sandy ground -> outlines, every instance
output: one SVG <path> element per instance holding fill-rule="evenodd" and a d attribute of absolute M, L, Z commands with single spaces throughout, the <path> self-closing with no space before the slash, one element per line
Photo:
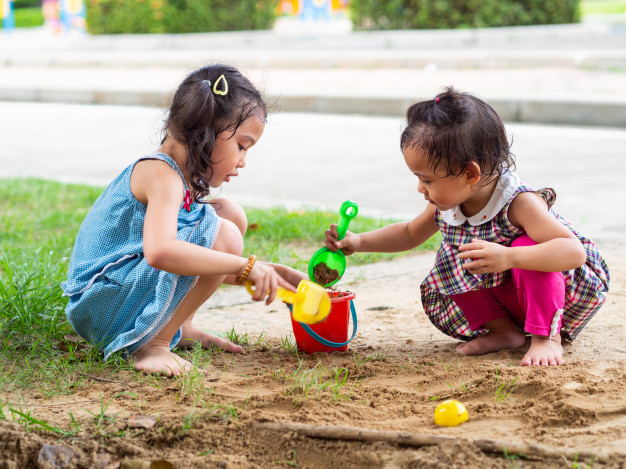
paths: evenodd
<path fill-rule="evenodd" d="M 281 347 L 281 340 L 293 334 L 285 305 L 252 303 L 246 293 L 236 288 L 221 289 L 198 314 L 197 323 L 208 330 L 235 330 L 255 343 L 262 330 L 265 339 L 240 354 L 213 353 L 206 377 L 197 376 L 184 379 L 157 379 L 124 372 L 112 382 L 97 380 L 111 376 L 76 376 L 75 394 L 49 397 L 37 389 L 19 395 L 3 393 L 3 398 L 15 404 L 21 398 L 33 417 L 66 430 L 71 429 L 70 411 L 82 430 L 71 437 L 40 431 L 29 432 L 16 423 L 0 420 L 0 468 L 27 467 L 214 467 L 407 468 L 626 467 L 626 349 L 625 344 L 626 242 L 599 243 L 611 270 L 612 282 L 608 301 L 574 343 L 565 346 L 565 365 L 556 368 L 518 367 L 527 347 L 476 357 L 460 357 L 454 350 L 458 342 L 438 332 L 426 319 L 419 301 L 419 286 L 435 255 L 425 254 L 382 264 L 349 268 L 341 288 L 355 292 L 359 332 L 346 352 L 297 356 Z M 439 403 L 451 397 L 466 405 L 470 420 L 454 428 L 434 425 L 433 412 Z M 138 414 L 148 416 L 146 428 L 129 428 Z M 351 432 L 350 427 L 373 432 Z"/>

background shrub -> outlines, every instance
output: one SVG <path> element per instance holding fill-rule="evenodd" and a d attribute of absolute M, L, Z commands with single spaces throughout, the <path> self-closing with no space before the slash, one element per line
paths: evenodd
<path fill-rule="evenodd" d="M 148 33 L 178 33 L 247 30 L 270 29 L 274 21 L 277 0 L 185 0 L 86 0 L 87 14 L 87 30 L 93 34 Z"/>
<path fill-rule="evenodd" d="M 352 0 L 350 4 L 350 13 L 355 29 L 366 30 L 415 29 L 446 29 L 547 24 L 572 23 L 579 21 L 579 0 L 409 0 Z"/>
<path fill-rule="evenodd" d="M 15 19 L 15 27 L 32 27 L 41 26 L 44 24 L 44 20 L 42 10 L 42 0 L 14 0 L 13 4 Z"/>
<path fill-rule="evenodd" d="M 33 27 L 42 26 L 44 23 L 44 19 L 41 7 L 30 7 L 28 8 L 17 8 L 14 10 L 15 20 L 15 27 Z"/>
<path fill-rule="evenodd" d="M 13 5 L 14 9 L 27 8 L 41 8 L 42 6 L 42 0 L 14 0 Z"/>

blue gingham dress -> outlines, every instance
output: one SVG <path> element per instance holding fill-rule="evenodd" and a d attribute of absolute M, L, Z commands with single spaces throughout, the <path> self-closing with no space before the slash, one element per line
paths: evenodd
<path fill-rule="evenodd" d="M 147 207 L 135 199 L 130 188 L 131 174 L 136 163 L 146 159 L 158 159 L 166 162 L 181 176 L 186 194 L 187 188 L 184 179 L 175 162 L 166 154 L 156 153 L 142 158 L 129 166 L 111 182 L 90 210 L 80 228 L 71 257 L 67 280 L 60 285 L 69 299 L 65 314 L 72 326 L 79 335 L 102 351 L 106 360 L 113 352 L 122 350 L 127 357 L 131 355 L 155 337 L 169 321 L 179 304 L 195 284 L 197 277 L 178 275 L 155 269 L 146 262 L 143 252 L 143 226 Z M 181 206 L 178 216 L 177 239 L 209 248 L 213 247 L 221 222 L 213 207 L 207 204 L 193 203 L 191 212 Z M 172 338 L 171 348 L 175 347 L 181 336 L 181 329 Z"/>
<path fill-rule="evenodd" d="M 514 173 L 506 172 L 501 177 L 489 203 L 481 212 L 472 217 L 466 218 L 458 207 L 442 212 L 436 210 L 435 219 L 444 238 L 436 256 L 435 266 L 420 286 L 422 303 L 429 320 L 445 334 L 463 340 L 468 340 L 485 333 L 484 329 L 472 331 L 460 309 L 449 296 L 470 291 L 490 288 L 501 284 L 503 280 L 511 275 L 509 271 L 495 273 L 473 274 L 462 268 L 463 260 L 458 258 L 460 244 L 470 243 L 473 238 L 510 246 L 513 239 L 525 232 L 511 224 L 508 218 L 508 209 L 514 198 L 522 192 L 534 191 Z M 594 243 L 577 232 L 572 225 L 551 208 L 557 198 L 552 188 L 537 190 L 547 203 L 552 214 L 582 241 L 587 255 L 586 263 L 578 268 L 564 272 L 566 294 L 561 333 L 567 340 L 573 340 L 605 301 L 609 286 L 610 275 L 605 261 Z"/>

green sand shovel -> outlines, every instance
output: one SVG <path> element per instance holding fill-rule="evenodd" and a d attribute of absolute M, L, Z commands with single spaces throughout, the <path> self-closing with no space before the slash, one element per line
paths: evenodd
<path fill-rule="evenodd" d="M 339 276 L 334 280 L 322 286 L 327 287 L 331 286 L 341 279 L 346 269 L 346 263 L 345 254 L 340 250 L 332 251 L 324 246 L 313 254 L 308 265 L 308 274 L 310 279 L 315 281 L 315 268 L 318 264 L 323 263 L 331 270 L 336 270 Z M 351 201 L 345 201 L 341 206 L 340 211 L 340 219 L 337 226 L 338 234 L 338 240 L 344 239 L 349 223 L 358 214 L 358 205 Z"/>

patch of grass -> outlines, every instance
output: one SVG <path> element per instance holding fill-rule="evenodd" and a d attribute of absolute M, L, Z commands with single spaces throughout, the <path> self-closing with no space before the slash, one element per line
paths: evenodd
<path fill-rule="evenodd" d="M 576 457 L 573 463 L 572 469 L 591 469 L 593 465 L 594 459 L 593 457 L 590 457 L 588 462 L 587 463 L 579 462 L 578 459 L 578 455 L 576 455 Z"/>
<path fill-rule="evenodd" d="M 41 8 L 36 7 L 34 8 L 17 8 L 14 10 L 15 20 L 15 27 L 35 27 L 44 25 L 44 19 L 43 14 Z"/>
<path fill-rule="evenodd" d="M 72 248 L 81 223 L 91 207 L 102 192 L 104 188 L 77 184 L 68 184 L 32 178 L 20 179 L 2 179 L 0 186 L 0 263 L 0 367 L 11 372 L 0 374 L 0 390 L 8 392 L 29 388 L 37 388 L 45 398 L 58 394 L 71 394 L 89 385 L 89 377 L 101 375 L 112 370 L 130 372 L 137 380 L 149 382 L 156 377 L 143 377 L 118 353 L 105 363 L 95 347 L 80 347 L 65 340 L 65 336 L 74 334 L 64 315 L 67 299 L 62 296 L 60 284 L 66 277 Z M 338 213 L 328 211 L 247 208 L 249 229 L 245 239 L 246 252 L 254 252 L 267 261 L 284 263 L 305 271 L 311 255 L 322 246 L 325 230 L 338 220 Z M 181 383 L 181 397 L 206 404 L 207 395 L 197 392 L 199 380 L 190 375 L 189 382 Z M 359 215 L 351 222 L 351 228 L 357 232 L 379 228 L 395 220 L 379 220 Z M 200 368 L 222 349 L 206 351 L 193 347 L 186 352 L 193 363 Z M 359 254 L 351 257 L 350 263 L 356 264 L 394 257 L 398 255 Z M 228 337 L 231 341 L 248 346 L 252 340 L 245 334 L 238 334 L 233 329 Z M 282 348 L 298 357 L 297 345 L 290 336 L 282 339 Z M 334 389 L 339 389 L 345 375 L 340 373 L 332 376 Z M 440 240 L 436 239 L 426 244 L 425 249 L 435 248 Z M 264 340 L 262 335 L 254 345 L 263 346 Z M 384 353 L 371 359 L 384 361 Z"/>
<path fill-rule="evenodd" d="M 180 402 L 189 401 L 195 406 L 202 407 L 208 405 L 210 399 L 214 392 L 214 388 L 206 386 L 204 373 L 195 365 L 194 369 L 189 372 L 183 374 L 175 377 L 175 381 L 177 389 L 176 397 L 176 401 Z"/>
<path fill-rule="evenodd" d="M 281 337 L 281 348 L 289 353 L 294 355 L 297 356 L 298 354 L 298 349 L 297 344 L 294 337 L 293 339 L 291 335 L 287 335 L 283 337 Z"/>
<path fill-rule="evenodd" d="M 238 412 L 238 408 L 234 405 L 230 403 L 226 404 L 217 403 L 211 406 L 210 411 L 210 418 L 221 423 L 226 422 L 233 423 L 239 421 Z"/>
<path fill-rule="evenodd" d="M 507 462 L 507 469 L 522 469 L 522 465 L 520 461 L 520 456 L 516 454 L 510 454 L 506 451 L 504 451 L 504 456 Z"/>
<path fill-rule="evenodd" d="M 0 226 L 5 227 L 0 233 L 0 243 L 10 257 L 15 250 L 53 252 L 52 258 L 59 260 L 70 255 L 79 226 L 90 208 L 104 188 L 84 185 L 68 184 L 45 180 L 28 178 L 29 179 L 2 179 L 0 186 Z"/>
<path fill-rule="evenodd" d="M 280 361 L 276 358 L 280 367 L 273 372 L 273 378 L 278 382 L 285 384 L 285 395 L 290 395 L 297 396 L 293 402 L 298 402 L 302 399 L 315 398 L 322 392 L 328 392 L 332 394 L 333 400 L 346 399 L 350 399 L 350 392 L 344 394 L 343 389 L 348 383 L 350 377 L 350 373 L 348 369 L 343 367 L 328 369 L 318 361 L 312 368 L 305 367 L 304 360 L 298 357 L 298 365 L 294 371 L 290 372 L 285 371 L 280 365 Z"/>
<path fill-rule="evenodd" d="M 117 428 L 112 432 L 108 431 L 107 427 L 114 426 L 117 420 L 117 414 L 107 414 L 108 407 L 118 396 L 129 394 L 125 392 L 121 392 L 116 394 L 105 403 L 104 397 L 100 394 L 100 407 L 97 413 L 86 410 L 93 417 L 93 421 L 96 431 L 96 436 L 106 438 L 112 436 L 123 436 L 124 431 L 120 432 Z M 72 422 L 76 422 L 73 415 L 71 415 Z"/>
<path fill-rule="evenodd" d="M 254 343 L 253 345 L 261 349 L 268 350 L 272 347 L 271 346 L 267 341 L 267 337 L 264 331 L 261 331 L 260 335 Z"/>
<path fill-rule="evenodd" d="M 64 319 L 66 299 L 61 296 L 60 284 L 67 272 L 63 265 L 64 259 L 56 260 L 53 252 L 45 252 L 40 249 L 34 251 L 14 250 L 11 255 L 0 246 L 0 321 L 1 347 L 14 349 L 16 347 L 23 348 L 40 344 L 50 348 L 49 340 L 60 340 L 63 334 L 72 331 Z"/>
<path fill-rule="evenodd" d="M 57 426 L 37 418 L 33 416 L 29 410 L 24 410 L 10 407 L 9 409 L 12 415 L 14 421 L 21 425 L 29 431 L 44 431 L 52 433 L 61 438 L 67 438 L 73 436 L 82 430 L 72 415 L 72 423 L 75 425 L 74 430 L 65 430 Z"/>
<path fill-rule="evenodd" d="M 292 459 L 288 460 L 280 460 L 274 461 L 274 464 L 281 465 L 286 465 L 296 467 L 300 467 L 300 466 L 297 461 L 296 451 L 294 448 L 292 454 Z"/>
<path fill-rule="evenodd" d="M 353 352 L 353 357 L 355 361 L 356 365 L 356 369 L 357 371 L 361 368 L 369 361 L 373 359 L 374 357 L 370 355 L 370 356 L 363 357 L 363 356 L 354 351 Z"/>
<path fill-rule="evenodd" d="M 233 343 L 237 345 L 244 346 L 244 347 L 250 345 L 250 340 L 247 333 L 237 333 L 235 330 L 234 325 L 231 330 L 226 333 L 228 340 Z"/>
<path fill-rule="evenodd" d="M 496 402 L 501 403 L 508 399 L 517 387 L 516 383 L 519 376 L 520 375 L 516 375 L 510 382 L 500 375 L 497 365 L 495 371 L 494 384 L 496 388 L 494 397 Z"/>
<path fill-rule="evenodd" d="M 599 15 L 622 14 L 626 13 L 626 0 L 586 0 L 581 2 L 580 7 L 582 16 L 591 15 Z"/>
<path fill-rule="evenodd" d="M 289 265 L 300 270 L 306 271 L 310 258 L 316 250 L 324 246 L 324 232 L 332 224 L 337 222 L 339 217 L 338 212 L 311 210 L 288 210 L 282 207 L 271 208 L 246 208 L 249 224 L 249 228 L 245 236 L 246 251 L 263 253 L 262 257 L 272 261 Z M 378 219 L 359 215 L 352 220 L 349 229 L 354 232 L 361 232 L 374 230 L 398 221 L 394 219 Z M 411 253 L 356 253 L 350 257 L 350 263 L 355 265 L 387 260 L 410 254 Z M 416 249 L 420 251 L 433 250 L 437 248 L 441 241 L 440 235 L 436 235 L 423 245 Z"/>
<path fill-rule="evenodd" d="M 68 184 L 32 178 L 21 179 L 3 179 L 0 188 L 0 202 L 3 209 L 0 215 L 0 226 L 6 227 L 0 234 L 0 246 L 4 247 L 9 257 L 17 250 L 52 252 L 52 258 L 58 260 L 69 258 L 77 232 L 83 219 L 104 188 L 78 184 Z M 286 264 L 305 272 L 309 259 L 316 250 L 323 246 L 325 229 L 338 220 L 338 212 L 311 210 L 288 210 L 282 207 L 264 208 L 246 207 L 249 227 L 245 237 L 246 252 L 254 252 L 264 260 Z M 351 231 L 360 232 L 379 228 L 399 220 L 389 219 L 377 219 L 360 215 L 351 222 Z M 358 253 L 350 257 L 350 262 L 355 265 L 405 256 L 409 253 Z M 416 250 L 421 251 L 436 249 L 440 242 L 440 235 L 436 235 Z M 61 268 L 67 265 L 66 261 L 61 263 Z"/>

